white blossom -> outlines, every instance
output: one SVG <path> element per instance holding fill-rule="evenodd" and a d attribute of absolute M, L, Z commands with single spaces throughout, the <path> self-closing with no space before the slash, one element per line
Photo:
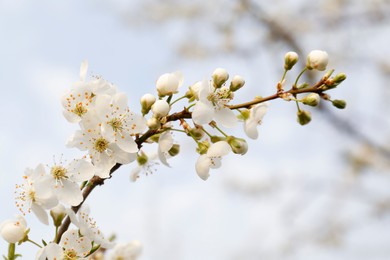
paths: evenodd
<path fill-rule="evenodd" d="M 35 169 L 27 168 L 23 177 L 24 181 L 21 185 L 16 185 L 15 198 L 15 203 L 17 207 L 24 215 L 28 212 L 28 213 L 33 212 L 41 222 L 47 225 L 49 224 L 48 217 L 46 210 L 52 208 L 58 204 L 58 200 L 50 188 L 47 187 L 43 180 L 47 174 L 43 165 L 39 164 Z"/>
<path fill-rule="evenodd" d="M 72 160 L 69 164 L 65 166 L 61 164 L 62 163 L 53 165 L 50 169 L 50 174 L 46 175 L 42 178 L 42 185 L 47 188 L 51 188 L 53 192 L 59 200 L 68 204 L 72 206 L 76 206 L 80 204 L 83 199 L 82 193 L 79 186 L 78 182 L 82 182 L 88 180 L 94 176 L 95 170 L 94 165 L 90 162 L 84 159 L 79 159 L 77 160 Z"/>
<path fill-rule="evenodd" d="M 72 223 L 79 229 L 80 234 L 88 238 L 96 244 L 99 244 L 103 248 L 110 248 L 114 246 L 114 244 L 104 237 L 104 235 L 100 230 L 96 222 L 90 215 L 90 211 L 88 206 L 83 205 L 81 209 L 78 211 L 77 215 L 70 209 L 67 210 L 67 213 L 70 218 Z"/>
<path fill-rule="evenodd" d="M 36 259 L 39 260 L 66 260 L 87 259 L 87 254 L 88 255 L 92 248 L 91 240 L 87 236 L 80 237 L 77 230 L 72 229 L 67 231 L 62 235 L 60 244 L 50 243 L 38 252 Z"/>
<path fill-rule="evenodd" d="M 244 130 L 248 137 L 252 139 L 257 139 L 258 137 L 258 133 L 257 126 L 262 123 L 263 118 L 267 111 L 268 107 L 268 103 L 266 101 L 265 103 L 261 103 L 254 106 L 249 110 L 250 114 L 249 113 L 249 118 L 244 121 Z"/>
<path fill-rule="evenodd" d="M 215 168 L 219 168 L 221 166 L 221 162 L 222 156 L 224 156 L 228 154 L 231 150 L 231 148 L 229 144 L 225 141 L 220 141 L 213 144 L 209 147 L 207 152 L 206 154 L 202 154 L 198 159 L 195 166 L 196 170 L 197 173 L 200 178 L 204 180 L 207 180 L 210 175 L 209 172 L 210 168 L 215 169 Z"/>
<path fill-rule="evenodd" d="M 75 147 L 83 151 L 88 151 L 90 159 L 96 168 L 95 176 L 96 175 L 102 178 L 109 177 L 110 170 L 116 163 L 127 164 L 135 160 L 136 156 L 136 153 L 128 153 L 122 150 L 115 142 L 111 142 L 103 136 L 101 129 L 97 120 L 98 116 L 94 116 L 82 122 L 82 129 L 75 132 L 73 136 L 68 140 L 67 145 L 69 147 Z"/>
<path fill-rule="evenodd" d="M 199 100 L 194 107 L 192 114 L 192 118 L 195 123 L 200 125 L 207 124 L 214 120 L 218 123 L 226 127 L 233 127 L 237 124 L 237 119 L 233 111 L 226 107 L 226 106 L 233 96 L 233 94 L 227 87 L 223 87 L 216 89 L 212 86 L 207 81 L 203 81 L 202 85 L 199 91 Z"/>
<path fill-rule="evenodd" d="M 157 159 L 157 155 L 158 154 L 154 153 L 147 154 L 142 151 L 140 151 L 140 153 L 137 158 L 137 166 L 131 171 L 130 180 L 134 182 L 138 179 L 141 173 L 143 173 L 147 175 L 151 174 L 156 171 L 154 167 L 159 164 L 156 160 Z"/>
<path fill-rule="evenodd" d="M 9 243 L 16 243 L 23 239 L 26 235 L 27 229 L 27 224 L 25 220 L 22 216 L 18 215 L 15 219 L 3 221 L 0 225 L 0 233 L 4 240 L 5 240 Z"/>
<path fill-rule="evenodd" d="M 112 96 L 110 95 L 99 95 L 96 99 L 96 113 L 100 118 L 99 125 L 101 125 L 101 134 L 109 142 L 117 144 L 120 149 L 127 153 L 135 153 L 138 151 L 138 147 L 133 138 L 134 135 L 143 132 L 146 128 L 146 121 L 144 117 L 131 112 L 127 105 L 127 96 L 122 93 L 118 93 Z"/>

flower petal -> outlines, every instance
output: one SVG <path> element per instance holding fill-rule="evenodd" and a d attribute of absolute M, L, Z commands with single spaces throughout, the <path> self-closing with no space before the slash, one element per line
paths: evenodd
<path fill-rule="evenodd" d="M 194 107 L 194 109 L 192 113 L 192 118 L 194 122 L 195 123 L 199 125 L 207 124 L 211 121 L 213 120 L 214 113 L 214 109 L 204 103 L 200 101 L 198 101 Z"/>
<path fill-rule="evenodd" d="M 209 157 L 219 157 L 227 155 L 231 150 L 231 148 L 229 144 L 225 141 L 218 141 L 210 146 L 208 150 L 207 155 Z"/>
<path fill-rule="evenodd" d="M 237 122 L 238 121 L 236 116 L 233 111 L 228 108 L 225 107 L 215 111 L 215 121 L 219 124 L 223 125 L 224 127 L 231 128 L 236 126 Z"/>
<path fill-rule="evenodd" d="M 210 175 L 209 174 L 209 169 L 211 162 L 210 158 L 206 155 L 201 155 L 198 159 L 195 166 L 198 176 L 203 180 L 207 180 Z"/>

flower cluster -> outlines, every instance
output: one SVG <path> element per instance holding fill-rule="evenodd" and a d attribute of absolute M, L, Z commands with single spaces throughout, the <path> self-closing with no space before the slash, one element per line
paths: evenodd
<path fill-rule="evenodd" d="M 332 78 L 333 70 L 329 71 L 314 85 L 298 82 L 306 70 L 324 71 L 328 63 L 328 53 L 316 50 L 308 55 L 306 66 L 297 77 L 290 90 L 284 90 L 286 75 L 298 61 L 299 57 L 295 52 L 287 52 L 284 61 L 284 74 L 276 86 L 276 93 L 267 97 L 256 96 L 253 100 L 240 104 L 233 104 L 235 96 L 246 84 L 242 76 L 234 75 L 229 82 L 229 73 L 224 68 L 217 68 L 209 78 L 191 84 L 182 95 L 179 94 L 184 82 L 182 72 L 165 73 L 156 80 L 156 95 L 148 93 L 141 97 L 140 102 L 142 108 L 139 114 L 129 108 L 127 95 L 118 91 L 116 86 L 99 77 L 86 80 L 88 65 L 86 61 L 81 64 L 80 78 L 62 98 L 63 114 L 68 122 L 78 124 L 79 127 L 66 143 L 67 147 L 76 148 L 84 152 L 83 157 L 74 159 L 67 163 L 61 161 L 50 166 L 39 165 L 34 169 L 27 169 L 23 178 L 23 183 L 16 186 L 16 205 L 24 215 L 32 211 L 42 223 L 49 224 L 49 210 L 56 230 L 56 235 L 53 241 L 44 244 L 37 255 L 37 259 L 83 259 L 104 254 L 106 248 L 113 248 L 110 253 L 111 259 L 137 259 L 143 248 L 138 241 L 125 244 L 115 244 L 104 236 L 91 216 L 88 207 L 83 204 L 86 198 L 96 185 L 111 177 L 115 170 L 124 165 L 134 162 L 135 166 L 130 177 L 135 182 L 143 173 L 147 175 L 155 172 L 158 164 L 170 167 L 169 159 L 180 154 L 180 142 L 172 132 L 176 132 L 193 141 L 195 151 L 200 155 L 194 164 L 197 175 L 203 180 L 210 178 L 210 170 L 221 167 L 222 157 L 232 154 L 245 155 L 249 146 L 243 137 L 236 137 L 227 132 L 241 124 L 246 136 L 251 139 L 258 139 L 258 129 L 268 109 L 269 101 L 279 98 L 283 100 L 296 102 L 298 122 L 303 125 L 311 121 L 310 112 L 300 108 L 299 104 L 310 106 L 317 106 L 321 99 L 329 101 L 337 108 L 344 108 L 346 104 L 344 100 L 332 100 L 326 91 L 336 87 L 347 77 L 341 73 Z M 19 215 L 16 220 L 7 220 L 0 225 L 0 234 L 10 245 L 9 260 L 14 260 L 15 243 L 31 242 L 38 244 L 29 239 L 27 225 L 23 217 Z M 181 101 L 180 110 L 176 111 L 174 105 Z M 155 152 L 147 151 L 146 145 L 155 148 Z M 297 95 L 308 93 L 301 99 Z M 69 229 L 70 222 L 74 225 L 74 229 Z"/>

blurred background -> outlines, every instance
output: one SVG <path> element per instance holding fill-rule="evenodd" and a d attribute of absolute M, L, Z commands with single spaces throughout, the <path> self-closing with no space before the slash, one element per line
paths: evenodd
<path fill-rule="evenodd" d="M 348 79 L 336 89 L 329 92 L 333 99 L 346 99 L 348 104 L 346 110 L 339 110 L 324 102 L 319 108 L 311 109 L 313 121 L 305 128 L 296 123 L 296 104 L 278 100 L 271 102 L 268 113 L 259 129 L 260 137 L 255 141 L 249 140 L 249 152 L 244 156 L 228 156 L 220 169 L 212 171 L 208 181 L 204 182 L 196 174 L 194 167 L 197 157 L 194 144 L 177 134 L 175 138 L 182 146 L 182 153 L 171 161 L 172 169 L 159 165 L 153 175 L 143 176 L 134 184 L 128 179 L 133 165 L 124 166 L 103 186 L 96 189 L 88 200 L 92 215 L 106 235 L 116 234 L 118 243 L 138 239 L 145 247 L 141 259 L 342 259 L 390 260 L 390 122 L 389 111 L 390 51 L 387 44 L 390 39 L 390 2 L 386 0 L 353 0 L 285 1 L 225 0 L 203 1 L 198 0 L 92 1 L 40 1 L 0 0 L 0 87 L 1 91 L 0 128 L 0 222 L 19 213 L 14 204 L 14 185 L 21 182 L 25 167 L 35 167 L 40 163 L 51 165 L 53 160 L 70 159 L 82 155 L 77 150 L 65 148 L 64 143 L 77 127 L 68 123 L 62 116 L 61 96 L 79 77 L 79 67 L 82 60 L 89 59 L 89 76 L 99 75 L 112 82 L 129 95 L 130 109 L 140 111 L 139 98 L 146 92 L 154 93 L 156 79 L 163 73 L 181 70 L 185 78 L 182 91 L 195 82 L 209 77 L 216 67 L 225 67 L 231 75 L 242 75 L 246 80 L 246 86 L 236 94 L 236 102 L 248 100 L 257 95 L 266 96 L 274 93 L 276 82 L 282 77 L 284 52 L 295 51 L 300 54 L 301 62 L 286 78 L 290 84 L 304 64 L 308 52 L 314 49 L 327 50 L 331 59 L 328 67 L 347 74 Z M 52 240 L 55 229 L 40 224 L 33 215 L 27 215 L 32 240 Z M 36 248 L 24 244 L 16 250 L 24 254 L 23 259 L 34 259 Z M 307 74 L 305 81 L 313 83 L 321 77 L 321 73 Z M 7 244 L 0 240 L 0 254 L 6 254 Z M 234 134 L 244 136 L 243 130 Z"/>

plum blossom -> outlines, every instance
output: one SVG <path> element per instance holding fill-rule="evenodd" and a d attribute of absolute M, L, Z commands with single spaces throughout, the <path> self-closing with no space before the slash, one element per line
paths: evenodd
<path fill-rule="evenodd" d="M 69 122 L 74 123 L 80 122 L 89 112 L 94 110 L 93 106 L 94 102 L 96 96 L 100 94 L 113 94 L 117 91 L 115 86 L 100 78 L 96 78 L 90 81 L 85 81 L 88 65 L 87 61 L 85 61 L 81 64 L 80 73 L 80 81 L 74 83 L 72 87 L 61 99 L 62 105 L 64 109 L 63 114 L 64 116 Z"/>
<path fill-rule="evenodd" d="M 267 111 L 268 107 L 268 103 L 266 101 L 265 103 L 261 103 L 254 106 L 249 110 L 249 118 L 244 121 L 244 130 L 248 137 L 252 139 L 257 139 L 258 137 L 258 133 L 257 126 L 262 123 L 263 118 Z"/>
<path fill-rule="evenodd" d="M 80 204 L 83 199 L 82 193 L 79 186 L 76 182 L 81 182 L 89 179 L 94 176 L 95 170 L 94 165 L 90 162 L 84 159 L 79 159 L 77 160 L 72 160 L 69 164 L 65 166 L 61 164 L 56 164 L 52 166 L 50 170 L 50 174 L 46 175 L 42 177 L 42 185 L 47 188 L 51 188 L 52 191 L 60 201 L 64 202 L 72 206 L 76 206 Z"/>
<path fill-rule="evenodd" d="M 138 147 L 132 136 L 140 133 L 144 131 L 146 127 L 146 121 L 143 116 L 132 113 L 127 106 L 127 96 L 122 93 L 118 93 L 112 96 L 108 95 L 99 95 L 96 99 L 96 111 L 102 122 L 98 124 L 101 125 L 101 135 L 108 141 L 117 144 L 119 148 L 128 153 L 135 153 L 138 151 Z"/>
<path fill-rule="evenodd" d="M 23 177 L 24 181 L 21 185 L 16 185 L 15 198 L 15 203 L 18 209 L 25 215 L 26 212 L 30 213 L 32 211 L 42 223 L 48 225 L 48 215 L 46 210 L 52 208 L 58 204 L 58 200 L 54 194 L 42 181 L 47 174 L 43 165 L 39 164 L 35 169 L 27 168 Z"/>
<path fill-rule="evenodd" d="M 77 230 L 72 229 L 67 231 L 62 235 L 60 244 L 50 243 L 38 252 L 36 259 L 39 260 L 66 260 L 87 259 L 87 254 L 88 255 L 92 248 L 92 242 L 89 238 L 84 236 L 80 237 Z"/>
<path fill-rule="evenodd" d="M 90 210 L 88 206 L 85 205 L 78 211 L 77 215 L 70 209 L 67 210 L 67 213 L 71 220 L 74 225 L 79 228 L 80 234 L 88 238 L 96 244 L 99 244 L 103 248 L 110 248 L 114 246 L 114 244 L 104 237 L 104 235 L 99 229 L 95 220 L 90 217 Z"/>
<path fill-rule="evenodd" d="M 18 215 L 15 219 L 3 221 L 0 225 L 0 234 L 3 238 L 5 240 L 9 243 L 16 243 L 20 241 L 25 238 L 25 237 L 28 232 L 27 228 L 27 224 L 25 220 L 22 216 Z"/>
<path fill-rule="evenodd" d="M 206 154 L 202 154 L 198 159 L 195 166 L 196 170 L 197 173 L 200 178 L 204 180 L 207 180 L 210 175 L 209 172 L 210 168 L 215 169 L 215 168 L 219 168 L 221 165 L 222 156 L 224 156 L 228 154 L 231 150 L 231 148 L 229 144 L 225 141 L 218 141 L 210 146 Z"/>
<path fill-rule="evenodd" d="M 157 154 L 155 153 L 148 154 L 148 155 L 142 151 L 140 151 L 139 156 L 138 154 L 137 161 L 138 165 L 132 170 L 130 178 L 134 183 L 139 177 L 142 172 L 146 175 L 153 174 L 151 173 L 155 172 L 155 168 L 154 167 L 159 164 L 156 160 L 157 158 Z"/>
<path fill-rule="evenodd" d="M 228 87 L 224 86 L 220 88 L 214 88 L 208 81 L 203 81 L 203 82 L 199 90 L 199 101 L 195 104 L 194 109 L 192 113 L 192 118 L 195 123 L 200 125 L 207 124 L 214 120 L 219 124 L 229 128 L 235 126 L 237 122 L 237 119 L 233 111 L 226 107 L 229 101 L 233 98 L 233 94 Z"/>
<path fill-rule="evenodd" d="M 67 145 L 69 147 L 75 147 L 83 151 L 88 151 L 89 157 L 96 168 L 95 176 L 96 175 L 102 178 L 109 178 L 110 170 L 116 163 L 127 164 L 135 160 L 136 157 L 136 153 L 128 153 L 122 150 L 115 142 L 111 142 L 103 136 L 100 124 L 97 116 L 90 116 L 81 125 L 82 129 L 75 132 L 73 136 L 68 140 Z"/>

